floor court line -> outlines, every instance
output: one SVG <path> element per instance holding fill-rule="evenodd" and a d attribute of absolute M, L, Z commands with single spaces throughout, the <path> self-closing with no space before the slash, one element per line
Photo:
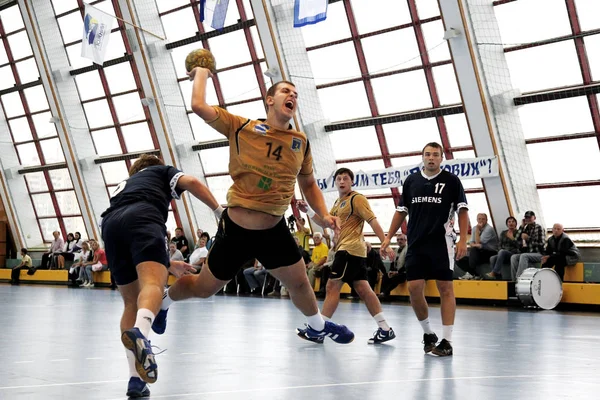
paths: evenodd
<path fill-rule="evenodd" d="M 22 389 L 43 388 L 58 387 L 69 386 L 88 385 L 99 384 L 120 383 L 130 381 L 127 379 L 122 380 L 113 380 L 101 381 L 79 382 L 58 383 L 48 384 L 29 385 L 11 386 L 0 386 L 0 390 L 11 390 Z"/>
<path fill-rule="evenodd" d="M 434 378 L 422 378 L 359 382 L 352 382 L 325 384 L 278 387 L 270 387 L 250 389 L 243 389 L 220 391 L 197 392 L 191 393 L 184 393 L 165 395 L 152 395 L 152 398 L 161 398 L 184 397 L 213 395 L 226 394 L 236 394 L 285 390 L 307 389 L 320 388 L 326 388 L 348 386 L 361 386 L 383 384 L 406 383 L 419 382 L 442 381 L 482 380 L 491 379 L 531 379 L 554 378 L 561 377 L 562 379 L 569 377 L 561 374 L 553 374 L 549 375 L 518 375 L 496 376 L 472 376 L 456 377 Z M 123 400 L 125 397 L 114 398 L 108 400 Z"/>

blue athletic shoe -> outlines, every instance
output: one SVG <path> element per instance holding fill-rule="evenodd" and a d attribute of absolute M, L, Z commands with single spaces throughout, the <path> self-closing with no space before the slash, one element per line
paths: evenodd
<path fill-rule="evenodd" d="M 149 383 L 154 383 L 157 379 L 157 366 L 150 343 L 139 330 L 140 329 L 134 327 L 134 328 L 124 331 L 121 338 L 124 346 L 129 350 L 133 352 L 135 359 L 135 366 L 138 373 L 143 381 Z"/>
<path fill-rule="evenodd" d="M 381 328 L 379 328 L 374 334 L 374 335 L 370 340 L 369 338 L 368 344 L 379 344 L 393 339 L 396 337 L 395 333 L 391 327 L 389 330 L 390 331 L 386 331 Z"/>
<path fill-rule="evenodd" d="M 167 318 L 168 308 L 167 310 L 163 310 L 161 309 L 156 316 L 154 320 L 152 325 L 152 329 L 155 333 L 160 335 L 164 334 L 165 330 L 166 330 Z"/>
<path fill-rule="evenodd" d="M 131 377 L 128 384 L 128 389 L 126 395 L 130 398 L 135 398 L 150 397 L 150 390 L 147 384 L 139 378 L 135 377 Z"/>
<path fill-rule="evenodd" d="M 323 344 L 324 342 L 324 338 L 323 336 L 315 337 L 311 337 L 307 336 L 306 331 L 307 333 L 307 325 L 305 325 L 305 328 L 297 328 L 296 331 L 297 335 L 301 338 L 305 340 L 313 342 L 319 344 Z"/>
<path fill-rule="evenodd" d="M 354 340 L 354 333 L 347 328 L 346 326 L 337 324 L 329 321 L 325 321 L 325 328 L 321 331 L 317 331 L 308 325 L 307 326 L 305 334 L 306 338 L 313 339 L 328 337 L 337 343 L 345 344 L 350 343 Z"/>

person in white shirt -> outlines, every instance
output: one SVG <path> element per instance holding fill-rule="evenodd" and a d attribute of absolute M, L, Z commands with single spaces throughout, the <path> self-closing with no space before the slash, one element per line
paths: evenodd
<path fill-rule="evenodd" d="M 196 248 L 190 257 L 190 263 L 199 273 L 208 255 L 208 250 L 206 246 L 206 237 L 202 235 L 198 242 L 198 248 Z"/>
<path fill-rule="evenodd" d="M 170 261 L 184 261 L 184 259 L 183 255 L 180 250 L 177 249 L 177 247 L 176 243 L 171 242 L 170 244 L 169 242 L 169 255 Z"/>

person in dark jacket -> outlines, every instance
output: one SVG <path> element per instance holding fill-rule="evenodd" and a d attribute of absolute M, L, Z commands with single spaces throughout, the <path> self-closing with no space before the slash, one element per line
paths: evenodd
<path fill-rule="evenodd" d="M 548 238 L 546 248 L 543 253 L 541 268 L 550 268 L 554 267 L 561 280 L 564 280 L 564 273 L 566 265 L 574 265 L 579 261 L 580 255 L 579 250 L 570 238 L 564 233 L 564 229 L 562 225 L 558 223 L 554 224 L 552 229 L 553 235 Z"/>

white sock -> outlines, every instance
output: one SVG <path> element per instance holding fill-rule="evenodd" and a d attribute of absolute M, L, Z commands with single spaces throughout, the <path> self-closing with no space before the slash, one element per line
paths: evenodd
<path fill-rule="evenodd" d="M 140 378 L 140 377 L 135 367 L 135 357 L 132 351 L 126 349 L 126 353 L 128 362 L 130 377 L 133 377 Z"/>
<path fill-rule="evenodd" d="M 372 317 L 374 318 L 374 319 L 377 323 L 379 327 L 380 329 L 381 327 L 384 331 L 388 331 L 390 330 L 390 326 L 387 323 L 383 312 L 381 312 Z"/>
<path fill-rule="evenodd" d="M 136 321 L 134 327 L 138 328 L 145 338 L 148 338 L 155 316 L 150 310 L 146 309 L 139 309 L 137 313 Z"/>
<path fill-rule="evenodd" d="M 327 317 L 328 316 L 321 315 L 324 321 L 331 321 L 331 318 Z"/>
<path fill-rule="evenodd" d="M 320 312 L 317 312 L 317 314 L 311 316 L 307 316 L 307 322 L 310 327 L 317 331 L 321 331 L 324 329 L 325 325 L 325 321 Z"/>
<path fill-rule="evenodd" d="M 453 341 L 452 340 L 453 325 L 443 325 L 443 339 L 445 339 L 449 342 Z"/>
<path fill-rule="evenodd" d="M 161 310 L 167 310 L 174 301 L 170 298 L 169 293 L 168 294 L 169 289 L 168 288 L 164 290 L 162 303 L 161 306 Z"/>
<path fill-rule="evenodd" d="M 434 333 L 431 328 L 429 318 L 427 318 L 418 322 L 421 324 L 421 325 L 425 334 L 430 334 Z"/>

